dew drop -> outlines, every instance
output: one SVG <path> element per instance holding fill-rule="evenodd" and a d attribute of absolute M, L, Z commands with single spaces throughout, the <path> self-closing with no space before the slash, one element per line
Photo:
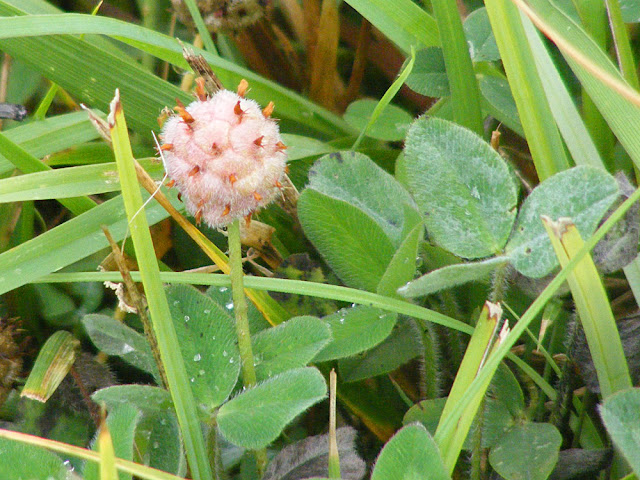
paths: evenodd
<path fill-rule="evenodd" d="M 209 309 L 205 309 L 203 313 L 206 315 L 207 315 L 209 314 L 211 310 Z"/>
<path fill-rule="evenodd" d="M 226 357 L 228 356 L 228 354 L 226 350 L 223 351 L 223 356 Z"/>
<path fill-rule="evenodd" d="M 219 290 L 221 292 L 225 292 L 229 289 L 226 287 L 220 287 Z"/>
<path fill-rule="evenodd" d="M 340 324 L 344 324 L 345 319 L 344 318 L 340 318 L 339 321 Z"/>
<path fill-rule="evenodd" d="M 123 346 L 122 350 L 122 354 L 126 354 L 134 351 L 135 349 L 130 345 L 126 343 Z"/>
<path fill-rule="evenodd" d="M 195 378 L 193 377 L 191 377 L 190 380 L 193 384 L 195 382 Z"/>
<path fill-rule="evenodd" d="M 234 363 L 234 359 L 232 356 L 229 361 L 230 364 L 233 364 Z"/>
<path fill-rule="evenodd" d="M 173 305 L 176 306 L 180 304 L 180 301 L 178 300 L 174 300 Z"/>
<path fill-rule="evenodd" d="M 190 320 L 190 316 L 189 315 L 185 315 L 184 317 L 184 321 L 187 322 L 191 321 Z"/>
<path fill-rule="evenodd" d="M 196 363 L 197 362 L 201 360 L 201 355 L 202 354 L 198 353 L 194 355 L 193 359 Z"/>
<path fill-rule="evenodd" d="M 225 307 L 229 310 L 230 310 L 234 308 L 234 306 L 233 302 L 230 302 L 225 305 Z"/>
<path fill-rule="evenodd" d="M 159 442 L 155 441 L 153 444 L 153 448 L 155 449 L 159 448 Z"/>
<path fill-rule="evenodd" d="M 202 376 L 206 373 L 205 370 L 201 369 L 200 369 L 198 373 L 201 377 Z"/>

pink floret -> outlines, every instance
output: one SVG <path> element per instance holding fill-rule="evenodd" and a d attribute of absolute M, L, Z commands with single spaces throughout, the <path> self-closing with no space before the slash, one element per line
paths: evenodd
<path fill-rule="evenodd" d="M 270 203 L 279 192 L 278 187 L 285 172 L 286 154 L 282 145 L 278 125 L 273 119 L 265 117 L 257 103 L 227 90 L 221 90 L 205 101 L 194 101 L 185 110 L 194 118 L 193 122 L 188 123 L 179 115 L 174 115 L 166 121 L 162 133 L 164 145 L 172 145 L 164 154 L 167 172 L 180 192 L 188 212 L 215 228 L 226 225 L 236 218 L 248 215 Z"/>

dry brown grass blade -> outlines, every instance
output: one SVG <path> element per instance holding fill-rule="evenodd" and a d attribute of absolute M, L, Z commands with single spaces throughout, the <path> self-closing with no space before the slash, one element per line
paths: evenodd
<path fill-rule="evenodd" d="M 359 30 L 352 69 L 347 88 L 344 95 L 340 100 L 340 110 L 344 110 L 352 102 L 357 98 L 364 75 L 367 62 L 368 47 L 370 42 L 371 30 L 371 23 L 363 18 Z"/>
<path fill-rule="evenodd" d="M 191 50 L 187 48 L 183 44 L 183 56 L 193 70 L 196 75 L 204 79 L 204 87 L 209 94 L 212 95 L 218 91 L 224 89 L 224 87 L 222 83 L 206 61 L 202 55 L 197 55 Z"/>
<path fill-rule="evenodd" d="M 339 15 L 336 0 L 323 0 L 318 29 L 317 40 L 310 59 L 310 78 L 309 95 L 311 99 L 331 110 L 335 110 L 337 99 L 336 94 L 337 60 L 338 39 L 340 34 L 339 29 Z"/>
<path fill-rule="evenodd" d="M 297 0 L 280 0 L 280 8 L 288 24 L 291 28 L 298 40 L 306 45 L 308 33 L 305 27 L 305 19 L 303 10 Z"/>
<path fill-rule="evenodd" d="M 306 33 L 306 41 L 305 48 L 308 61 L 312 57 L 315 47 L 318 33 L 320 13 L 320 0 L 302 0 L 302 5 L 304 16 L 304 26 Z"/>
<path fill-rule="evenodd" d="M 234 36 L 235 44 L 253 71 L 274 80 L 282 85 L 295 90 L 300 90 L 302 85 L 298 67 L 292 64 L 289 57 L 281 46 L 270 22 L 263 18 L 251 27 L 240 31 Z"/>

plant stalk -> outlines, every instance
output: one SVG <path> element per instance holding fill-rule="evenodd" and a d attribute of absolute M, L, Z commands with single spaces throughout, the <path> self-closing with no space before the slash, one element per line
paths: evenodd
<path fill-rule="evenodd" d="M 243 271 L 239 219 L 235 219 L 228 227 L 229 262 L 232 293 L 235 315 L 239 351 L 241 362 L 244 388 L 249 388 L 257 384 L 248 318 L 248 306 L 244 292 Z M 267 462 L 266 449 L 255 450 L 257 466 L 260 477 L 264 473 Z"/>

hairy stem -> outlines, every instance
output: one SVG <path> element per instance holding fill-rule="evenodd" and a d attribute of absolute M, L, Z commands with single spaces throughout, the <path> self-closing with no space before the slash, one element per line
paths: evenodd
<path fill-rule="evenodd" d="M 253 386 L 257 383 L 248 318 L 248 306 L 244 292 L 243 279 L 243 269 L 239 223 L 239 219 L 235 219 L 228 227 L 229 261 L 232 292 L 236 323 L 236 329 L 243 376 L 243 383 L 246 389 Z M 265 448 L 255 452 L 258 470 L 261 477 L 266 467 L 267 459 Z"/>

